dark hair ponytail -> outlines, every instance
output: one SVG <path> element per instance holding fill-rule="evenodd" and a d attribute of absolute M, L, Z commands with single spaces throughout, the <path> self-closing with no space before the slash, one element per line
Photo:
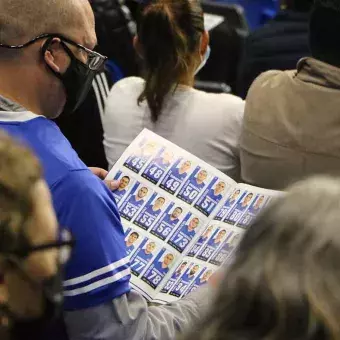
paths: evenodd
<path fill-rule="evenodd" d="M 196 50 L 200 41 L 201 34 L 204 30 L 204 22 L 202 10 L 197 0 L 156 0 L 147 6 L 142 13 L 138 30 L 138 35 L 145 68 L 145 86 L 141 94 L 138 99 L 138 105 L 146 99 L 151 112 L 151 117 L 153 121 L 157 121 L 163 106 L 164 99 L 169 92 L 178 85 L 179 78 L 189 69 L 188 57 Z"/>

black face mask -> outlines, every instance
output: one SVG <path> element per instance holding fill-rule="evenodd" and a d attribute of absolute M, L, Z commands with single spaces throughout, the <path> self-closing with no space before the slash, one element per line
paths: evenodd
<path fill-rule="evenodd" d="M 8 318 L 10 325 L 10 339 L 13 340 L 32 339 L 36 340 L 45 338 L 45 333 L 53 334 L 55 329 L 60 328 L 62 305 L 63 307 L 63 297 L 62 272 L 61 267 L 54 276 L 44 281 L 39 285 L 28 276 L 21 268 L 21 266 L 11 261 L 11 266 L 15 265 L 18 269 L 26 281 L 30 283 L 33 288 L 37 290 L 42 290 L 44 308 L 41 316 L 34 318 L 25 318 L 19 317 L 9 310 L 8 306 L 4 305 L 0 306 L 1 314 Z"/>
<path fill-rule="evenodd" d="M 53 73 L 56 76 L 61 80 L 64 86 L 67 98 L 64 111 L 71 112 L 75 111 L 79 107 L 86 97 L 92 85 L 93 80 L 96 74 L 102 71 L 104 65 L 107 57 L 103 56 L 98 53 L 87 48 L 59 34 L 44 33 L 25 43 L 20 45 L 14 45 L 0 44 L 0 48 L 13 49 L 20 49 L 25 48 L 35 43 L 41 39 L 47 39 L 42 48 L 42 56 L 45 61 L 45 54 L 54 38 L 60 38 L 60 43 L 70 58 L 70 66 L 64 74 L 56 73 L 48 64 L 47 66 Z M 88 64 L 86 65 L 76 58 L 66 43 L 75 46 L 75 47 L 84 51 L 88 54 Z"/>
<path fill-rule="evenodd" d="M 91 89 L 94 78 L 99 71 L 92 70 L 85 64 L 79 60 L 73 55 L 72 51 L 68 48 L 64 42 L 60 42 L 70 58 L 70 64 L 68 68 L 64 74 L 57 73 L 48 66 L 55 76 L 59 78 L 62 82 L 65 89 L 66 95 L 66 103 L 63 111 L 66 113 L 72 113 L 79 108 L 79 107 L 83 102 Z M 43 54 L 44 55 L 52 39 L 48 39 L 45 44 L 42 50 Z"/>

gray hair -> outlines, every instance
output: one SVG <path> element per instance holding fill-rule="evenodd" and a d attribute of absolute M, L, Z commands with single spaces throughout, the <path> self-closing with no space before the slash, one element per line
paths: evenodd
<path fill-rule="evenodd" d="M 263 211 L 247 232 L 240 244 L 235 260 L 229 268 L 219 287 L 216 298 L 211 305 L 211 309 L 186 337 L 178 338 L 182 340 L 261 340 L 298 339 L 302 340 L 321 339 L 340 339 L 340 327 L 338 319 L 340 306 L 340 262 L 340 178 L 335 178 L 318 176 L 298 183 L 290 187 L 285 195 L 279 198 Z"/>

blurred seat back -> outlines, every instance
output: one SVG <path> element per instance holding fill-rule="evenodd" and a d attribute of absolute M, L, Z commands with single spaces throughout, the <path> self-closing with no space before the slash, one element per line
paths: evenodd
<path fill-rule="evenodd" d="M 215 82 L 207 81 L 202 81 L 196 80 L 194 85 L 195 89 L 211 93 L 227 93 L 227 94 L 231 93 L 231 89 L 230 86 L 224 83 Z"/>
<path fill-rule="evenodd" d="M 232 90 L 235 89 L 238 65 L 240 61 L 244 40 L 249 33 L 249 28 L 245 16 L 243 8 L 238 5 L 233 5 L 221 3 L 213 1 L 202 0 L 202 5 L 205 15 L 206 28 L 209 30 L 210 36 L 211 56 L 205 67 L 201 71 L 198 76 L 199 80 L 210 81 L 225 83 L 231 86 Z"/>

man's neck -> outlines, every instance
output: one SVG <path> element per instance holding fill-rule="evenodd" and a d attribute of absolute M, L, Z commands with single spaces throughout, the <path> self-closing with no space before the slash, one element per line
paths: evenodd
<path fill-rule="evenodd" d="M 11 108 L 14 111 L 29 111 L 34 113 L 38 115 L 42 115 L 42 113 L 38 106 L 33 104 L 33 103 L 28 96 L 30 95 L 15 95 L 7 91 L 2 89 L 0 83 L 0 95 L 2 104 L 7 106 L 9 112 Z"/>
<path fill-rule="evenodd" d="M 43 115 L 43 111 L 39 103 L 41 94 L 37 91 L 37 87 L 35 83 L 37 80 L 27 73 L 33 71 L 29 71 L 24 66 L 24 68 L 19 65 L 15 65 L 15 67 L 9 63 L 4 63 L 6 64 L 1 64 L 0 71 L 1 76 L 0 81 L 0 95 L 13 105 L 21 107 L 23 111 L 29 111 L 34 113 L 38 115 Z M 17 75 L 20 75 L 20 79 L 19 79 Z"/>

